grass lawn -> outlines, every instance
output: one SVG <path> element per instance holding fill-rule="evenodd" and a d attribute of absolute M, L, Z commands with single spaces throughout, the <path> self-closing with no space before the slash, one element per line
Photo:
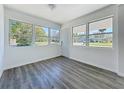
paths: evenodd
<path fill-rule="evenodd" d="M 85 46 L 85 43 L 79 43 L 75 42 L 77 43 L 73 43 L 74 46 Z"/>
<path fill-rule="evenodd" d="M 93 43 L 89 43 L 89 46 L 94 47 L 112 47 L 112 43 L 110 42 L 106 43 L 106 42 L 101 43 L 99 42 L 93 42 L 95 43 L 91 42 Z M 80 46 L 85 46 L 85 44 L 83 43 L 73 43 L 73 45 Z"/>
<path fill-rule="evenodd" d="M 100 43 L 102 42 L 96 42 L 94 43 L 89 43 L 89 46 L 98 47 L 112 47 L 112 43 L 111 42 L 105 43 L 107 42 Z"/>
<path fill-rule="evenodd" d="M 104 43 L 96 42 L 92 43 L 94 42 L 90 43 L 89 42 L 89 46 L 94 47 L 112 47 L 112 43 L 110 42 L 106 43 L 102 42 Z M 34 43 L 38 46 L 48 45 L 48 42 L 36 42 Z M 75 43 L 72 45 L 83 46 L 86 44 L 80 43 Z"/>
<path fill-rule="evenodd" d="M 48 42 L 36 42 L 34 43 L 38 46 L 48 45 Z"/>

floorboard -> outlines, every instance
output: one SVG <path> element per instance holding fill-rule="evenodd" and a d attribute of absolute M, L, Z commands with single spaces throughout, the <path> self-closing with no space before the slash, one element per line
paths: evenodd
<path fill-rule="evenodd" d="M 120 89 L 124 88 L 124 79 L 123 77 L 119 77 L 117 74 L 113 73 L 113 72 L 98 68 L 94 66 L 89 65 L 73 60 L 60 56 L 62 57 L 58 57 L 42 61 L 35 63 L 30 64 L 23 66 L 18 67 L 4 71 L 4 72 L 0 80 L 0 88 L 3 89 Z"/>

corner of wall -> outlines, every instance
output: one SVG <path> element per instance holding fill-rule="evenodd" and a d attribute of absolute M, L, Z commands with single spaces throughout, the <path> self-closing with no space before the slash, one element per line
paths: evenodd
<path fill-rule="evenodd" d="M 3 60 L 4 56 L 4 8 L 3 4 L 0 4 L 0 14 L 1 12 L 0 19 L 0 78 L 1 78 L 3 71 L 3 62 L 4 58 Z"/>

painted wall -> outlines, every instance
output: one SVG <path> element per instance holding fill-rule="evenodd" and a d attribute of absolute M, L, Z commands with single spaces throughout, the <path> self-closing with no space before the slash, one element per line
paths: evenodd
<path fill-rule="evenodd" d="M 4 58 L 4 10 L 3 5 L 0 4 L 0 78 L 3 72 L 3 68 Z"/>
<path fill-rule="evenodd" d="M 118 11 L 118 30 L 119 28 L 118 35 L 118 45 L 119 49 L 118 54 L 118 58 L 119 62 L 118 60 L 119 66 L 119 70 L 118 71 L 119 75 L 124 76 L 124 5 L 120 5 Z"/>
<path fill-rule="evenodd" d="M 117 72 L 118 68 L 118 55 L 117 57 L 118 49 L 118 33 L 117 16 L 118 18 L 117 11 L 117 5 L 111 5 L 111 6 L 101 9 L 89 14 L 76 19 L 69 22 L 63 25 L 61 29 L 62 29 L 62 33 L 63 47 L 62 45 L 63 52 L 62 52 L 64 56 L 77 60 L 81 62 L 89 64 L 105 69 L 115 72 Z M 75 26 L 82 24 L 88 24 L 88 22 L 95 20 L 97 20 L 101 18 L 107 17 L 109 16 L 113 16 L 113 48 L 100 48 L 90 47 L 76 46 L 72 46 L 72 27 Z"/>
<path fill-rule="evenodd" d="M 33 46 L 19 47 L 15 47 L 9 46 L 9 23 L 8 19 L 12 19 L 19 20 L 24 22 L 31 23 L 38 25 L 44 26 L 46 27 L 50 27 L 58 29 L 60 28 L 60 25 L 57 24 L 47 20 L 39 18 L 29 15 L 28 15 L 24 13 L 9 9 L 5 8 L 5 58 L 4 69 L 14 68 L 12 67 L 14 67 L 23 65 L 35 62 L 46 59 L 54 57 L 61 55 L 61 47 L 58 45 L 52 45 L 37 47 L 39 46 Z"/>
<path fill-rule="evenodd" d="M 69 31 L 69 28 L 62 28 L 61 31 L 61 41 L 63 42 L 62 45 L 62 49 L 61 47 L 62 51 L 62 55 L 68 57 L 69 57 L 69 52 L 70 54 L 69 49 L 69 41 L 70 43 L 68 35 Z"/>

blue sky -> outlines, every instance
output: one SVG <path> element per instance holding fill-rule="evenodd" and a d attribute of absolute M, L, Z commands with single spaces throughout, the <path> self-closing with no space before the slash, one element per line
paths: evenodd
<path fill-rule="evenodd" d="M 56 36 L 59 32 L 59 30 L 53 29 L 51 29 L 51 34 L 52 36 Z M 43 31 L 44 30 L 47 35 L 49 30 L 48 29 L 48 28 L 43 27 Z"/>
<path fill-rule="evenodd" d="M 48 28 L 44 27 L 43 26 L 43 30 L 44 30 L 47 35 L 48 33 Z"/>

